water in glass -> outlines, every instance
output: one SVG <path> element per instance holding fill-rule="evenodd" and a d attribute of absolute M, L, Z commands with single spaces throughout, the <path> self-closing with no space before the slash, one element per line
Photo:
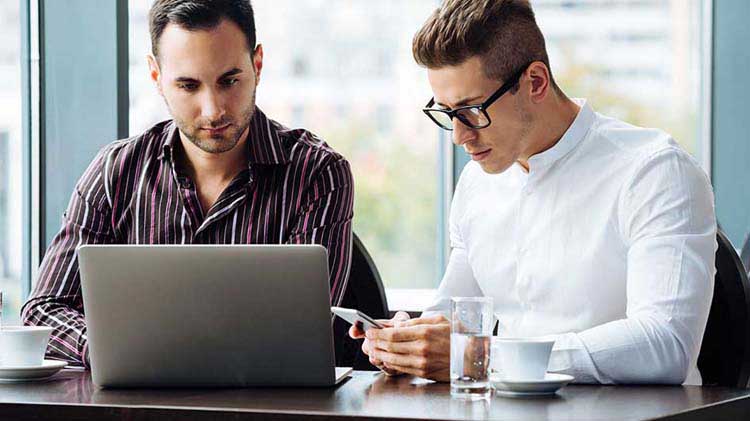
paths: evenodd
<path fill-rule="evenodd" d="M 451 394 L 455 397 L 467 399 L 483 399 L 489 396 L 491 389 L 489 380 L 490 336 L 486 335 L 451 333 Z"/>

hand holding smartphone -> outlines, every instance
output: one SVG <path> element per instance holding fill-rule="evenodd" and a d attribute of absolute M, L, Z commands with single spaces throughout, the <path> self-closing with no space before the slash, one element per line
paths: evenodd
<path fill-rule="evenodd" d="M 359 324 L 364 331 L 372 328 L 379 329 L 385 327 L 366 314 L 357 310 L 333 306 L 331 309 L 332 313 L 354 325 Z"/>

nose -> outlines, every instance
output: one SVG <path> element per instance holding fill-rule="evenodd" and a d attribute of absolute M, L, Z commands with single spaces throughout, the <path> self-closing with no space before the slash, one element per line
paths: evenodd
<path fill-rule="evenodd" d="M 225 116 L 225 110 L 223 102 L 219 94 L 211 90 L 206 90 L 201 102 L 201 112 L 203 119 L 213 123 L 219 121 Z"/>
<path fill-rule="evenodd" d="M 457 118 L 453 118 L 453 143 L 457 146 L 461 146 L 471 141 L 476 139 L 477 135 L 477 130 L 467 126 Z"/>

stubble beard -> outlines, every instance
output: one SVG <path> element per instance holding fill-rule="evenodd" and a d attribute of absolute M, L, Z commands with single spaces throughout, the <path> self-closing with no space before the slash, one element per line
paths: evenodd
<path fill-rule="evenodd" d="M 194 145 L 206 153 L 219 154 L 232 150 L 239 142 L 249 125 L 255 112 L 255 100 L 256 88 L 253 88 L 252 98 L 248 107 L 241 112 L 239 124 L 231 119 L 224 119 L 206 124 L 201 123 L 193 125 L 177 117 L 172 113 L 175 124 L 182 134 Z M 221 127 L 227 124 L 230 124 L 225 133 L 218 136 L 201 137 L 199 134 L 201 130 L 200 127 Z M 171 112 L 171 108 L 167 102 L 167 105 Z"/>
<path fill-rule="evenodd" d="M 535 123 L 533 115 L 525 110 L 520 104 L 520 103 L 517 99 L 514 103 L 514 108 L 521 122 L 521 126 L 518 137 L 515 141 L 521 144 L 525 144 L 533 128 Z M 513 165 L 516 161 L 503 162 L 492 161 L 485 163 L 480 162 L 480 166 L 487 174 L 498 174 L 504 172 Z"/>

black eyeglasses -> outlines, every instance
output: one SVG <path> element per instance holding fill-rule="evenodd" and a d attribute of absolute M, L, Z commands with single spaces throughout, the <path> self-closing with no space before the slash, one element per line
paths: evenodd
<path fill-rule="evenodd" d="M 430 108 L 435 104 L 434 97 L 430 100 L 422 111 L 434 122 L 443 129 L 448 130 L 453 130 L 453 117 L 457 118 L 466 126 L 473 129 L 482 129 L 488 127 L 491 123 L 487 109 L 498 99 L 517 84 L 523 74 L 531 63 L 529 63 L 513 75 L 485 101 L 481 104 L 463 106 L 453 109 Z"/>

